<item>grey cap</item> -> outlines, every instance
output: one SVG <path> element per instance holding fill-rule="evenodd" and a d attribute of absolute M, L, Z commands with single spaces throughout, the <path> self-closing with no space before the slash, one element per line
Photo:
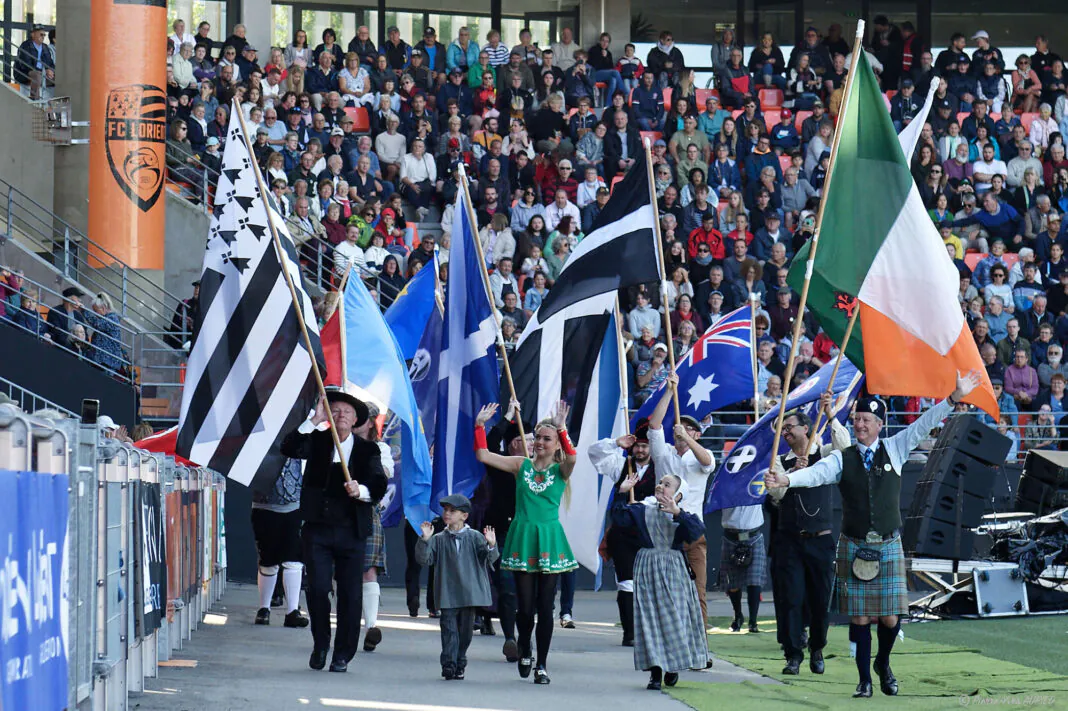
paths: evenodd
<path fill-rule="evenodd" d="M 472 505 L 468 497 L 461 494 L 451 494 L 439 500 L 439 503 L 442 507 L 449 506 L 461 512 L 470 513 L 472 510 Z"/>

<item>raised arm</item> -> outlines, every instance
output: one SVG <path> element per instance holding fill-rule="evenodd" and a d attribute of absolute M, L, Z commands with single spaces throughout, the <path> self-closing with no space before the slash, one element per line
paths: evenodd
<path fill-rule="evenodd" d="M 677 376 L 671 374 L 659 394 L 660 398 L 649 418 L 649 426 L 650 430 L 661 430 L 664 418 L 666 415 L 672 396 L 673 390 L 673 386 L 677 381 Z"/>
<path fill-rule="evenodd" d="M 592 444 L 588 450 L 588 455 L 597 473 L 609 479 L 614 483 L 619 480 L 625 461 L 623 450 L 628 449 L 635 441 L 634 435 L 627 434 L 617 439 L 602 439 Z"/>
<path fill-rule="evenodd" d="M 909 453 L 919 445 L 942 420 L 949 415 L 953 407 L 974 390 L 981 383 L 981 376 L 978 370 L 972 370 L 965 374 L 958 373 L 956 377 L 956 387 L 947 399 L 930 408 L 903 431 L 884 441 L 888 451 L 895 451 L 900 462 L 906 461 Z"/>
<path fill-rule="evenodd" d="M 496 412 L 499 407 L 495 402 L 483 407 L 476 417 L 475 424 L 475 448 L 477 460 L 481 463 L 516 475 L 525 460 L 525 457 L 503 456 L 489 451 L 486 439 L 485 424 Z"/>
<path fill-rule="evenodd" d="M 689 435 L 685 427 L 680 424 L 676 424 L 674 430 L 674 435 L 677 442 L 683 442 L 695 456 L 701 466 L 707 469 L 714 466 L 714 457 L 699 441 Z"/>
<path fill-rule="evenodd" d="M 814 465 L 785 474 L 779 473 L 771 467 L 765 477 L 765 484 L 768 489 L 794 487 L 806 488 L 839 483 L 842 473 L 842 452 L 835 451 L 829 456 L 821 459 Z"/>
<path fill-rule="evenodd" d="M 566 427 L 567 419 L 570 409 L 567 403 L 561 399 L 556 405 L 552 419 L 554 425 L 557 429 L 564 457 L 560 465 L 561 474 L 565 480 L 569 479 L 577 460 L 577 453 L 569 437 Z"/>

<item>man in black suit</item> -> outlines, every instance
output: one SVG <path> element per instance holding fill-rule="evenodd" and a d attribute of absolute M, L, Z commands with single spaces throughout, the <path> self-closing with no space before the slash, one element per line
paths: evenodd
<path fill-rule="evenodd" d="M 614 127 L 607 132 L 604 139 L 604 152 L 605 180 L 610 184 L 615 175 L 625 173 L 634 163 L 638 155 L 644 150 L 642 146 L 639 131 L 628 128 L 628 117 L 626 112 L 622 110 L 617 110 L 613 117 Z"/>
<path fill-rule="evenodd" d="M 49 333 L 53 342 L 65 348 L 71 349 L 71 333 L 74 326 L 79 323 L 84 325 L 85 319 L 81 312 L 82 308 L 81 298 L 86 294 L 76 287 L 69 287 L 62 292 L 63 301 L 59 304 L 50 308 L 46 320 L 49 327 Z"/>
<path fill-rule="evenodd" d="M 373 506 L 386 492 L 387 478 L 382 466 L 377 444 L 353 435 L 353 431 L 368 420 L 368 405 L 343 391 L 335 390 L 326 394 L 340 445 L 347 458 L 351 480 L 346 483 L 331 433 L 313 429 L 328 421 L 324 403 L 320 402 L 312 419 L 284 438 L 280 450 L 288 457 L 307 460 L 301 496 L 303 525 L 304 562 L 307 567 L 307 599 L 314 643 L 308 666 L 318 671 L 324 668 L 331 638 L 330 615 L 330 594 L 337 581 L 337 632 L 329 671 L 344 672 L 357 649 L 360 634 L 362 602 L 362 580 L 367 539 L 372 533 Z"/>

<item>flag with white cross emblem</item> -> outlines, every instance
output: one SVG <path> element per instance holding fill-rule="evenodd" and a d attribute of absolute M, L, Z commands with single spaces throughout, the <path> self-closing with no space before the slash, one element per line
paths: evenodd
<path fill-rule="evenodd" d="M 176 446 L 177 453 L 197 464 L 210 467 L 253 489 L 270 488 L 285 462 L 278 448 L 283 436 L 297 427 L 314 407 L 316 392 L 312 369 L 313 358 L 324 367 L 317 324 L 310 298 L 302 282 L 296 250 L 277 207 L 260 187 L 261 178 L 238 114 L 242 109 L 234 103 L 203 263 L 193 343 L 187 366 Z M 302 308 L 296 309 L 282 270 L 287 270 L 292 280 Z M 314 351 L 309 353 L 302 338 L 298 319 L 304 319 Z M 271 220 L 278 235 L 282 253 L 277 250 L 272 237 Z"/>

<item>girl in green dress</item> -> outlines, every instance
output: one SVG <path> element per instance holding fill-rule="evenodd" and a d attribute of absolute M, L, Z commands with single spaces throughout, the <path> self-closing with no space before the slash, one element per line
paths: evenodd
<path fill-rule="evenodd" d="M 551 418 L 539 422 L 534 431 L 533 458 L 497 455 L 487 449 L 484 425 L 495 413 L 498 407 L 495 403 L 483 407 L 476 419 L 475 442 L 477 459 L 482 463 L 516 475 L 516 511 L 502 552 L 502 568 L 512 572 L 516 583 L 518 603 L 517 623 L 519 634 L 519 675 L 526 679 L 534 668 L 534 683 L 547 684 L 551 681 L 545 669 L 554 626 L 553 607 L 559 574 L 578 568 L 559 518 L 559 505 L 576 461 L 576 453 L 567 434 L 566 423 L 569 408 L 565 402 L 559 402 Z M 537 648 L 536 667 L 531 642 L 536 624 Z"/>

